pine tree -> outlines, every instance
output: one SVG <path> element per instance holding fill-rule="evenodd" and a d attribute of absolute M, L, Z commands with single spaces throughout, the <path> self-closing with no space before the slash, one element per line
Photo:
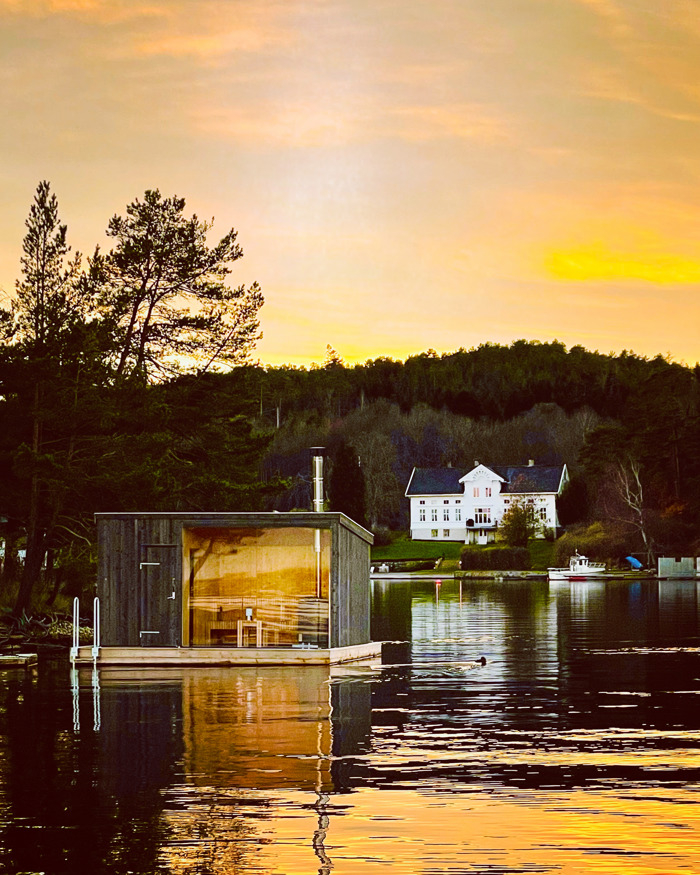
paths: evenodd
<path fill-rule="evenodd" d="M 15 299 L 12 304 L 8 333 L 14 345 L 16 378 L 19 396 L 24 396 L 23 410 L 29 411 L 25 439 L 15 450 L 13 467 L 19 478 L 28 481 L 28 504 L 25 517 L 27 540 L 26 558 L 15 610 L 18 614 L 29 607 L 32 592 L 43 565 L 51 530 L 56 520 L 56 495 L 60 478 L 59 445 L 55 434 L 47 432 L 56 421 L 68 417 L 65 386 L 73 332 L 78 329 L 84 316 L 83 295 L 79 281 L 80 255 L 68 262 L 67 227 L 59 222 L 58 201 L 46 180 L 38 185 L 26 224 L 27 232 L 23 240 L 22 277 L 17 283 Z"/>
<path fill-rule="evenodd" d="M 353 447 L 342 439 L 338 444 L 333 457 L 333 463 L 329 486 L 330 510 L 342 512 L 361 525 L 366 525 L 365 481 L 359 458 Z"/>
<path fill-rule="evenodd" d="M 232 228 L 215 246 L 209 248 L 205 239 L 213 223 L 200 222 L 196 215 L 188 219 L 184 214 L 185 200 L 177 197 L 163 198 L 158 190 L 146 190 L 143 201 L 137 199 L 127 206 L 125 217 L 113 216 L 106 233 L 116 241 L 114 249 L 106 255 L 96 251 L 91 261 L 90 279 L 98 298 L 102 316 L 113 335 L 113 359 L 116 376 L 153 380 L 186 372 L 202 373 L 219 364 L 231 365 L 244 363 L 260 334 L 258 314 L 264 300 L 258 285 L 230 287 L 225 281 L 231 270 L 230 265 L 244 255 Z"/>

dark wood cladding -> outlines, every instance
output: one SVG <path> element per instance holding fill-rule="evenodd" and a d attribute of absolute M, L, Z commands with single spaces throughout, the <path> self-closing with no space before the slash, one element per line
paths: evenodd
<path fill-rule="evenodd" d="M 370 640 L 370 630 L 369 543 L 356 537 L 352 531 L 340 526 L 333 539 L 332 562 L 331 631 L 331 647 L 341 647 L 365 643 Z"/>
<path fill-rule="evenodd" d="M 182 609 L 182 553 L 181 540 L 182 524 L 175 520 L 155 516 L 121 515 L 117 518 L 106 515 L 97 515 L 99 560 L 98 567 L 98 592 L 101 608 L 101 643 L 105 646 L 141 646 L 149 643 L 161 646 L 177 646 L 181 641 Z M 174 590 L 176 598 L 170 598 Z"/>
<path fill-rule="evenodd" d="M 370 642 L 369 548 L 373 538 L 371 534 L 344 515 L 337 513 L 292 513 L 234 514 L 177 513 L 161 514 L 116 513 L 96 515 L 99 553 L 97 590 L 101 605 L 101 638 L 103 646 L 181 646 L 182 640 L 184 574 L 183 569 L 183 528 L 195 527 L 240 528 L 268 528 L 289 527 L 322 528 L 331 530 L 330 623 L 330 647 L 340 647 Z"/>

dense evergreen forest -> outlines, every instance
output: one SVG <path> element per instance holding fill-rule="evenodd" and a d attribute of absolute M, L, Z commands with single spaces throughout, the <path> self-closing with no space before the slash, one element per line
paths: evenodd
<path fill-rule="evenodd" d="M 561 504 L 561 521 L 593 555 L 612 556 L 617 551 L 692 553 L 700 546 L 700 372 L 659 357 L 649 360 L 629 352 L 607 355 L 557 343 L 518 341 L 508 346 L 489 344 L 440 356 L 431 350 L 402 362 L 384 358 L 347 366 L 329 346 L 326 361 L 310 368 L 264 367 L 250 362 L 259 332 L 260 288 L 228 285 L 229 274 L 242 253 L 233 229 L 211 248 L 206 241 L 212 225 L 185 215 L 185 201 L 149 191 L 108 222 L 112 250 L 69 258 L 67 231 L 48 183 L 40 183 L 29 215 L 16 294 L 0 314 L 0 536 L 4 543 L 0 600 L 18 612 L 90 589 L 94 581 L 94 512 L 101 511 L 308 509 L 311 503 L 310 446 L 327 447 L 326 489 L 329 509 L 343 510 L 378 533 L 407 528 L 407 502 L 403 495 L 413 465 L 470 467 L 476 459 L 487 464 L 567 463 L 573 480 Z"/>
<path fill-rule="evenodd" d="M 700 522 L 698 437 L 700 433 L 700 369 L 681 366 L 660 356 L 651 360 L 629 353 L 606 355 L 560 344 L 518 341 L 509 346 L 485 344 L 476 349 L 440 355 L 430 351 L 402 362 L 380 359 L 345 368 L 331 348 L 324 365 L 307 370 L 287 368 L 249 368 L 246 373 L 224 378 L 245 379 L 247 396 L 260 395 L 259 424 L 274 428 L 274 437 L 264 460 L 264 476 L 291 478 L 293 486 L 276 502 L 279 509 L 309 505 L 305 449 L 313 445 L 327 445 L 331 462 L 351 447 L 357 455 L 366 495 L 366 521 L 371 527 L 406 528 L 408 507 L 403 495 L 413 465 L 470 467 L 476 459 L 487 464 L 567 463 L 573 481 L 561 505 L 562 524 L 602 521 L 632 551 L 693 550 Z"/>

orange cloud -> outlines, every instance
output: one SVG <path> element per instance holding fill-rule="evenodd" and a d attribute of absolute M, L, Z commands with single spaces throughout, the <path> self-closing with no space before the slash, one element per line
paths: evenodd
<path fill-rule="evenodd" d="M 0 0 L 0 11 L 20 16 L 35 18 L 44 18 L 56 15 L 62 15 L 93 19 L 101 23 L 108 23 L 147 16 L 161 16 L 167 13 L 168 7 L 162 0 L 154 2 L 127 2 L 125 0 L 57 0 Z"/>
<path fill-rule="evenodd" d="M 146 56 L 195 57 L 199 59 L 210 59 L 217 56 L 228 55 L 237 52 L 259 52 L 271 45 L 284 45 L 293 42 L 290 35 L 271 28 L 248 26 L 237 27 L 235 31 L 206 33 L 183 33 L 165 34 L 137 41 L 135 48 L 135 55 Z"/>
<path fill-rule="evenodd" d="M 631 34 L 631 29 L 626 17 L 619 4 L 610 0 L 578 0 L 579 3 L 591 9 L 602 19 L 609 23 L 615 35 L 627 37 Z"/>
<path fill-rule="evenodd" d="M 507 126 L 503 120 L 477 104 L 460 103 L 456 104 L 427 106 L 408 106 L 394 109 L 389 114 L 388 130 L 403 139 L 411 140 L 460 139 L 491 141 L 505 138 L 507 134 Z"/>
<path fill-rule="evenodd" d="M 491 142 L 509 139 L 509 124 L 483 106 L 469 104 L 434 106 L 408 106 L 388 108 L 379 100 L 358 96 L 335 100 L 327 95 L 285 101 L 269 100 L 256 106 L 220 107 L 199 103 L 191 110 L 193 127 L 206 135 L 275 146 L 295 148 L 333 146 L 387 139 L 420 142 L 446 139 Z"/>
<path fill-rule="evenodd" d="M 630 104 L 659 117 L 671 119 L 676 121 L 695 122 L 700 122 L 700 113 L 675 108 L 669 104 L 667 95 L 657 96 L 656 99 L 644 92 L 644 88 L 638 79 L 633 83 L 629 81 L 632 77 L 623 75 L 618 71 L 610 69 L 606 70 L 593 68 L 584 72 L 582 76 L 582 91 L 584 95 L 601 100 Z"/>
<path fill-rule="evenodd" d="M 677 284 L 693 284 L 700 283 L 700 258 L 696 259 L 669 254 L 645 254 L 614 252 L 601 243 L 569 249 L 551 252 L 546 259 L 545 265 L 548 273 L 559 279 L 581 281 L 641 280 L 660 285 Z"/>
<path fill-rule="evenodd" d="M 299 36 L 285 21 L 285 9 L 272 2 L 257 2 L 252 4 L 223 2 L 219 0 L 196 3 L 186 2 L 170 16 L 169 28 L 157 33 L 137 35 L 135 42 L 135 53 L 142 56 L 193 57 L 199 59 L 209 59 L 224 56 L 234 57 L 237 52 L 257 53 L 272 47 L 286 47 L 298 41 Z"/>

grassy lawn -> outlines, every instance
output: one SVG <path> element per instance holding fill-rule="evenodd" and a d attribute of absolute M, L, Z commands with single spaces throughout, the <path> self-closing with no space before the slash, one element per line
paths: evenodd
<path fill-rule="evenodd" d="M 371 562 L 417 559 L 437 559 L 444 556 L 445 560 L 444 569 L 456 568 L 464 544 L 460 542 L 439 541 L 414 541 L 409 539 L 407 535 L 401 534 L 390 545 L 371 547 Z M 552 565 L 552 556 L 555 543 L 538 539 L 529 541 L 528 547 L 533 570 L 545 570 Z M 498 545 L 489 547 L 472 549 L 495 549 Z"/>
<path fill-rule="evenodd" d="M 389 545 L 371 548 L 371 561 L 410 559 L 437 559 L 443 556 L 447 559 L 458 560 L 463 543 L 459 542 L 449 542 L 413 541 L 404 536 L 399 538 Z"/>

